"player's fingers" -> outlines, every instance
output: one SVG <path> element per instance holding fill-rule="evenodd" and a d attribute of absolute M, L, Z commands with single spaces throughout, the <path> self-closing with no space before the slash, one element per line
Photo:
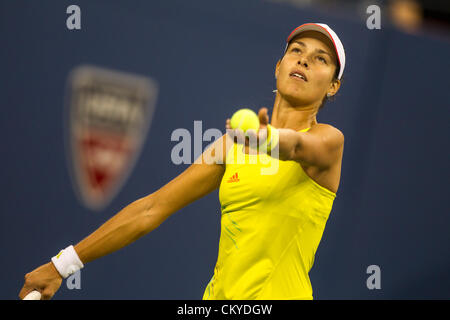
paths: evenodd
<path fill-rule="evenodd" d="M 265 127 L 260 129 L 259 131 L 258 129 L 258 139 L 261 141 L 265 141 L 267 137 L 268 133 L 268 129 L 266 125 Z"/>
<path fill-rule="evenodd" d="M 243 130 L 241 129 L 235 129 L 234 132 L 235 130 L 235 135 L 239 141 L 244 141 L 245 139 L 245 135 Z"/>
<path fill-rule="evenodd" d="M 226 129 L 231 129 L 231 121 L 232 120 L 228 119 L 226 121 Z"/>
<path fill-rule="evenodd" d="M 20 291 L 18 297 L 23 300 L 28 294 L 35 290 L 40 292 L 42 290 L 39 290 L 37 286 L 28 284 L 25 284 Z"/>
<path fill-rule="evenodd" d="M 237 142 L 240 143 L 244 143 L 245 139 L 245 135 L 243 131 L 244 130 L 238 129 L 227 129 L 227 134 Z"/>
<path fill-rule="evenodd" d="M 41 292 L 41 300 L 49 300 L 54 296 L 55 292 L 54 290 L 53 290 L 49 287 L 46 288 L 46 289 Z"/>
<path fill-rule="evenodd" d="M 33 284 L 31 284 L 29 275 L 31 274 L 29 273 L 27 273 L 24 277 L 24 284 L 22 288 L 19 293 L 19 298 L 22 299 L 29 293 L 34 290 L 35 290 Z"/>
<path fill-rule="evenodd" d="M 41 300 L 48 300 L 52 299 L 55 294 L 59 288 L 61 283 L 60 281 L 56 281 L 58 282 L 53 282 L 48 285 L 42 290 L 41 295 Z"/>
<path fill-rule="evenodd" d="M 258 116 L 260 124 L 260 128 L 261 127 L 267 126 L 267 125 L 269 122 L 268 109 L 265 107 L 262 108 L 261 107 L 258 113 Z"/>
<path fill-rule="evenodd" d="M 29 293 L 35 289 L 25 286 L 20 290 L 18 297 L 19 296 L 20 299 L 22 299 Z"/>
<path fill-rule="evenodd" d="M 257 134 L 256 130 L 252 129 L 248 129 L 246 132 L 246 133 L 248 137 L 248 145 L 253 148 L 255 148 L 257 145 L 258 141 Z"/>

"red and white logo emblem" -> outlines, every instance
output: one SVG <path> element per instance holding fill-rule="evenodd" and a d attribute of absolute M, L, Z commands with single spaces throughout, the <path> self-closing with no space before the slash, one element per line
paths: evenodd
<path fill-rule="evenodd" d="M 121 188 L 132 169 L 139 154 L 152 118 L 158 89 L 156 82 L 148 78 L 89 66 L 83 66 L 75 69 L 69 77 L 68 116 L 69 149 L 72 175 L 77 193 L 84 204 L 91 209 L 100 210 L 108 204 Z"/>

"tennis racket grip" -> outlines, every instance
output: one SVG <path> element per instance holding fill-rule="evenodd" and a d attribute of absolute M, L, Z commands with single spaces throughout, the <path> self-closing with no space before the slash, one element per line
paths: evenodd
<path fill-rule="evenodd" d="M 39 291 L 35 290 L 33 291 L 32 291 L 26 295 L 23 299 L 24 300 L 40 300 L 41 298 L 41 293 Z"/>

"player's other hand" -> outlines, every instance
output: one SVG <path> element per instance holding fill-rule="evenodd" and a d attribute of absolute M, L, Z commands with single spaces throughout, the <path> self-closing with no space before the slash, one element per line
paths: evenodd
<path fill-rule="evenodd" d="M 31 272 L 25 275 L 25 282 L 19 294 L 20 299 L 22 299 L 29 293 L 34 290 L 40 291 L 42 300 L 48 300 L 52 298 L 61 285 L 62 281 L 62 278 L 54 266 L 52 261 L 37 268 Z"/>

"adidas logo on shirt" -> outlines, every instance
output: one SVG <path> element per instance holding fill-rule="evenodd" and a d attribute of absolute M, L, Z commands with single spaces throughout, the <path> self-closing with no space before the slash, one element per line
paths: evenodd
<path fill-rule="evenodd" d="M 236 172 L 233 176 L 228 179 L 227 183 L 237 182 L 241 179 L 238 178 L 238 173 Z"/>

